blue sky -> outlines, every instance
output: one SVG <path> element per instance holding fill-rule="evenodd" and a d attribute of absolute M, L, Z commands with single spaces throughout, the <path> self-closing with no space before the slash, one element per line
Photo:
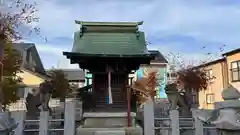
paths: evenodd
<path fill-rule="evenodd" d="M 48 41 L 46 42 L 39 37 L 33 35 L 24 40 L 28 42 L 35 42 L 45 67 L 46 68 L 56 66 L 59 60 L 65 61 L 61 51 L 70 51 L 72 47 L 73 37 L 73 32 L 79 29 L 78 25 L 74 24 L 74 20 L 91 21 L 144 21 L 144 22 L 140 29 L 145 32 L 147 40 L 152 43 L 147 47 L 150 49 L 157 49 L 165 55 L 171 52 L 175 54 L 179 52 L 183 59 L 190 60 L 188 61 L 205 59 L 210 56 L 205 55 L 210 52 L 216 57 L 220 54 L 219 49 L 225 44 L 224 51 L 239 48 L 240 26 L 240 0 L 180 0 L 42 0 L 37 2 L 38 11 L 37 15 L 40 19 L 39 26 L 41 30 L 41 35 L 47 37 Z M 62 64 L 68 67 L 76 67 L 74 66 L 69 66 L 67 61 Z M 207 46 L 203 50 L 201 46 Z"/>

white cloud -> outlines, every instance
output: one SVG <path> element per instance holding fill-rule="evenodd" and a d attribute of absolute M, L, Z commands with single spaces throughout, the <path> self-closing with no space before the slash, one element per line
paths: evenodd
<path fill-rule="evenodd" d="M 64 47 L 66 48 L 54 47 L 56 45 L 46 44 L 36 44 L 37 49 L 40 55 L 44 60 L 42 60 L 42 61 L 47 69 L 54 67 L 57 68 L 69 69 L 75 68 L 79 68 L 78 65 L 74 64 L 70 64 L 70 60 L 68 60 L 64 55 L 63 57 L 63 52 L 66 51 L 70 51 L 70 48 Z"/>
<path fill-rule="evenodd" d="M 67 36 L 71 37 L 77 26 L 73 23 L 75 19 L 89 21 L 138 21 L 142 20 L 145 21 L 143 27 L 147 34 L 152 34 L 161 31 L 160 36 L 166 34 L 179 33 L 193 36 L 199 39 L 203 39 L 213 41 L 220 41 L 229 44 L 234 44 L 238 43 L 238 38 L 240 35 L 240 27 L 238 26 L 240 22 L 240 18 L 238 18 L 240 11 L 239 5 L 223 6 L 225 5 L 215 5 L 205 1 L 205 3 L 201 2 L 187 3 L 181 0 L 173 0 L 165 1 L 151 0 L 151 2 L 145 1 L 130 1 L 128 2 L 119 0 L 109 1 L 92 1 L 82 0 L 78 2 L 74 1 L 72 5 L 70 1 L 66 6 L 61 5 L 62 0 L 57 1 L 42 1 L 39 5 L 39 10 L 38 14 L 40 18 L 40 26 L 42 30 L 47 37 L 56 36 Z"/>
<path fill-rule="evenodd" d="M 65 48 L 53 47 L 56 45 L 46 44 L 36 44 L 37 50 L 40 52 L 46 53 L 50 53 L 50 54 L 58 56 L 62 56 L 64 51 L 69 51 L 69 48 Z"/>
<path fill-rule="evenodd" d="M 72 38 L 73 32 L 77 30 L 78 26 L 74 24 L 74 20 L 93 21 L 144 21 L 144 25 L 140 27 L 146 32 L 147 35 L 152 35 L 160 37 L 163 37 L 167 35 L 178 34 L 194 37 L 200 41 L 218 42 L 230 46 L 229 48 L 234 48 L 239 41 L 240 33 L 240 26 L 239 28 L 240 20 L 239 16 L 240 14 L 240 4 L 227 4 L 229 5 L 217 4 L 205 0 L 197 2 L 185 2 L 182 0 L 170 0 L 166 1 L 154 0 L 147 1 L 135 0 L 130 1 L 120 0 L 81 0 L 77 1 L 75 0 L 67 2 L 62 0 L 51 1 L 43 0 L 42 2 L 38 1 L 38 4 L 40 21 L 39 25 L 42 31 L 42 34 L 48 38 L 59 37 L 68 37 Z M 36 44 L 40 52 L 45 52 L 52 53 L 56 57 L 60 57 L 62 51 L 70 48 L 54 47 L 58 45 L 48 45 Z M 206 59 L 207 55 L 200 53 L 186 54 L 181 54 L 187 59 Z M 156 44 L 157 48 L 161 48 L 161 50 L 167 49 L 160 52 L 168 52 L 173 51 L 165 44 Z M 176 53 L 180 51 L 175 50 Z"/>
<path fill-rule="evenodd" d="M 217 53 L 213 54 L 205 54 L 200 52 L 198 53 L 182 53 L 177 50 L 173 48 L 167 47 L 171 45 L 167 44 L 165 44 L 163 45 L 159 44 L 159 47 L 148 47 L 148 49 L 153 50 L 159 50 L 165 57 L 168 61 L 168 62 L 177 65 L 175 66 L 179 66 L 184 63 L 184 66 L 193 65 L 198 65 L 203 63 L 204 62 L 208 62 L 217 59 L 221 57 L 220 54 Z"/>
<path fill-rule="evenodd" d="M 74 68 L 78 68 L 78 65 L 74 64 L 70 64 L 70 60 L 68 60 L 64 55 L 63 57 L 63 52 L 66 51 L 70 51 L 70 47 L 56 47 L 56 45 L 47 43 L 43 44 L 45 43 L 38 44 L 40 43 L 35 43 L 36 47 L 41 59 L 43 64 L 46 69 L 49 69 L 53 67 L 56 68 L 61 68 L 66 69 L 70 68 L 70 69 Z M 23 40 L 21 41 L 18 42 L 32 43 L 32 41 L 26 40 Z M 68 46 L 70 45 L 66 45 L 64 46 Z"/>

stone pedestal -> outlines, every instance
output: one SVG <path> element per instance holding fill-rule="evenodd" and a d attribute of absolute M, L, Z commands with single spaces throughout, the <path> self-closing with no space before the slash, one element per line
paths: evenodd
<path fill-rule="evenodd" d="M 124 113 L 109 113 L 105 112 L 107 113 L 84 113 L 83 116 L 86 120 L 85 120 L 84 124 L 77 128 L 77 135 L 114 135 L 112 134 L 117 135 L 142 135 L 143 133 L 142 129 L 140 126 L 136 125 L 135 120 L 136 115 L 135 113 L 131 113 L 132 118 L 132 122 L 133 126 L 131 127 L 127 127 L 127 113 L 123 112 Z"/>

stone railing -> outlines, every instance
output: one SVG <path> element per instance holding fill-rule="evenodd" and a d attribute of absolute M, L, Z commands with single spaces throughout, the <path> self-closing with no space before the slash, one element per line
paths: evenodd
<path fill-rule="evenodd" d="M 75 125 L 76 102 L 74 101 L 67 101 L 65 104 L 65 112 L 64 119 L 52 119 L 48 111 L 44 111 L 40 112 L 40 116 L 39 119 L 35 120 L 27 120 L 26 117 L 26 112 L 24 111 L 19 111 L 11 112 L 11 116 L 15 119 L 18 124 L 17 128 L 13 131 L 13 135 L 38 135 L 59 135 L 55 133 L 59 133 L 62 135 L 75 135 L 76 130 Z M 59 123 L 64 123 L 64 125 L 60 126 L 61 124 Z M 57 129 L 56 126 L 56 125 L 59 125 Z"/>

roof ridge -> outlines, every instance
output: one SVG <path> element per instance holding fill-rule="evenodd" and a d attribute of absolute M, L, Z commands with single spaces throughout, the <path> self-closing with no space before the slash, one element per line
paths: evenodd
<path fill-rule="evenodd" d="M 75 23 L 78 24 L 86 26 L 138 26 L 143 24 L 143 21 L 135 22 L 95 22 L 81 21 L 75 20 Z"/>

